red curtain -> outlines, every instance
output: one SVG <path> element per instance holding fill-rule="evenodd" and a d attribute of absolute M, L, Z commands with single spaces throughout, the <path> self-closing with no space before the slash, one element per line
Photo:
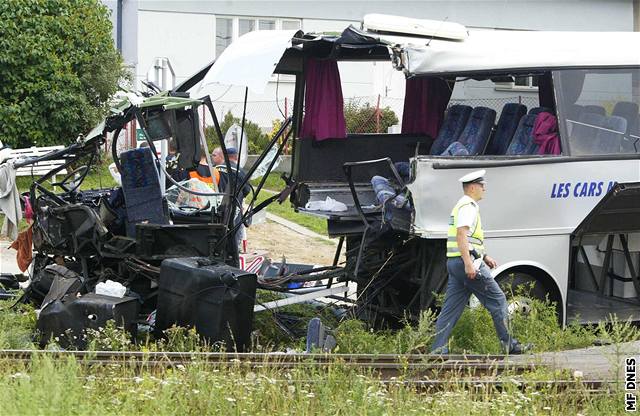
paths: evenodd
<path fill-rule="evenodd" d="M 406 80 L 406 86 L 402 125 L 402 133 L 419 134 L 427 135 L 433 138 L 436 137 L 444 119 L 444 114 L 450 99 L 452 93 L 454 82 L 449 83 L 446 79 L 434 77 L 415 77 Z"/>
<path fill-rule="evenodd" d="M 319 141 L 331 138 L 346 138 L 347 133 L 344 115 L 344 105 L 339 72 L 336 61 L 321 61 L 309 58 L 306 63 L 305 74 L 306 89 L 305 94 L 305 112 L 300 134 L 301 138 L 312 138 Z"/>

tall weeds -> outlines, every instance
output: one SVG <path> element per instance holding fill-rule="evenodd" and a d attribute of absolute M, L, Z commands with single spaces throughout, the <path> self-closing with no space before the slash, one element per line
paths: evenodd
<path fill-rule="evenodd" d="M 336 352 L 345 353 L 399 354 L 414 353 L 428 353 L 433 340 L 436 315 L 429 311 L 423 312 L 417 325 L 408 324 L 396 331 L 375 331 L 362 322 L 351 318 L 338 323 L 335 317 L 325 309 L 300 305 L 292 305 L 285 312 L 275 316 L 264 311 L 255 324 L 253 351 L 261 352 L 280 351 L 286 348 L 303 349 L 306 324 L 310 318 L 319 315 L 333 330 L 338 346 Z M 519 312 L 512 314 L 510 321 L 510 331 L 520 342 L 534 343 L 534 352 L 555 351 L 592 346 L 596 341 L 617 344 L 629 341 L 640 340 L 640 328 L 628 322 L 620 321 L 614 316 L 596 326 L 583 326 L 574 322 L 561 329 L 557 322 L 554 304 L 533 299 L 529 301 L 528 313 Z M 199 351 L 212 351 L 221 350 L 219 346 L 207 344 L 193 329 L 171 328 L 165 331 L 165 338 L 157 339 L 150 335 L 141 335 L 135 344 L 128 334 L 110 322 L 104 329 L 86 331 L 88 350 Z M 454 329 L 450 341 L 450 352 L 455 353 L 497 354 L 501 352 L 491 317 L 483 307 L 466 308 Z M 35 348 L 34 344 L 36 315 L 31 307 L 22 305 L 10 310 L 8 302 L 0 302 L 0 349 Z M 289 330 L 282 329 L 287 323 L 283 319 L 289 319 Z"/>
<path fill-rule="evenodd" d="M 0 349 L 28 349 L 35 348 L 33 341 L 36 325 L 36 316 L 32 307 L 23 304 L 19 304 L 12 308 L 14 301 L 0 301 Z"/>
<path fill-rule="evenodd" d="M 360 415 L 432 415 L 587 414 L 623 414 L 622 396 L 618 394 L 591 396 L 580 390 L 562 390 L 552 387 L 533 390 L 505 381 L 501 390 L 488 389 L 475 392 L 454 384 L 440 391 L 422 392 L 399 381 L 384 384 L 377 378 L 336 362 L 327 369 L 320 369 L 310 366 L 284 370 L 271 367 L 251 368 L 244 365 L 217 367 L 198 362 L 170 368 L 136 368 L 126 364 L 101 366 L 84 366 L 72 359 L 57 360 L 44 354 L 27 363 L 1 363 L 0 368 L 0 413 L 4 415 L 59 414 L 87 415 L 104 414 L 124 415 L 128 414 L 160 416 L 182 414 L 265 415 Z"/>

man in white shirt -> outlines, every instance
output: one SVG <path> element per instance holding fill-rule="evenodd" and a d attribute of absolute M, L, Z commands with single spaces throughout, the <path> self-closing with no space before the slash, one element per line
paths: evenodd
<path fill-rule="evenodd" d="M 468 302 L 471 294 L 475 295 L 491 315 L 500 341 L 505 351 L 510 354 L 521 354 L 532 346 L 522 345 L 509 334 L 507 327 L 508 314 L 506 298 L 503 292 L 492 276 L 490 269 L 497 266 L 496 260 L 485 254 L 483 242 L 484 237 L 478 202 L 484 195 L 486 183 L 484 177 L 486 170 L 480 170 L 465 175 L 459 179 L 463 186 L 464 194 L 453 208 L 450 219 L 447 242 L 447 268 L 449 275 L 448 284 L 442 309 L 436 323 L 436 335 L 432 348 L 435 353 L 448 354 L 447 342 L 450 334 Z"/>

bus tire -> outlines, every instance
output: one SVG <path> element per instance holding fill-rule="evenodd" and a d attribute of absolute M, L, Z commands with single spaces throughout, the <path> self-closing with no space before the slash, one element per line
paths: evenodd
<path fill-rule="evenodd" d="M 556 314 L 560 325 L 563 321 L 561 299 L 559 292 L 555 284 L 545 272 L 535 268 L 532 270 L 516 268 L 505 271 L 499 275 L 496 279 L 506 296 L 511 308 L 524 308 L 527 306 L 521 304 L 528 298 L 543 301 L 549 300 L 556 303 Z M 516 302 L 520 304 L 514 304 L 513 298 L 520 296 L 525 296 Z M 522 293 L 523 289 L 526 292 Z"/>

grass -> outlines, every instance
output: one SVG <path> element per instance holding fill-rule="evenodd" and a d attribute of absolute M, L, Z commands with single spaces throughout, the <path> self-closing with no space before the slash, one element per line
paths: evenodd
<path fill-rule="evenodd" d="M 367 327 L 364 322 L 354 319 L 345 320 L 337 327 L 336 336 L 338 344 L 338 352 L 342 353 L 395 354 L 428 353 L 434 336 L 434 325 L 436 316 L 430 311 L 424 311 L 421 316 L 418 325 L 414 326 L 407 324 L 398 331 L 374 331 Z"/>
<path fill-rule="evenodd" d="M 584 326 L 573 323 L 564 328 L 559 327 L 555 315 L 555 306 L 550 303 L 532 300 L 530 313 L 515 313 L 510 320 L 510 332 L 521 342 L 534 344 L 534 352 L 558 351 L 592 346 L 596 340 L 607 341 L 616 344 L 632 341 L 640 340 L 640 328 L 626 321 L 620 321 L 614 316 L 596 326 Z M 336 352 L 345 353 L 363 353 L 372 354 L 393 353 L 400 354 L 429 352 L 435 334 L 434 330 L 436 315 L 428 310 L 423 313 L 417 325 L 406 325 L 398 331 L 384 331 L 371 329 L 364 322 L 354 319 L 349 319 L 349 314 L 340 322 L 330 316 L 317 314 L 314 308 L 304 305 L 296 305 L 297 309 L 285 310 L 289 317 L 301 317 L 300 322 L 305 323 L 313 316 L 319 316 L 334 329 L 338 345 Z M 473 309 L 467 308 L 456 325 L 450 339 L 450 349 L 452 353 L 502 354 L 490 314 L 483 307 Z M 263 333 L 263 345 L 285 346 L 288 339 L 290 346 L 301 345 L 302 339 L 291 338 L 287 339 L 273 322 L 271 315 L 264 313 L 256 315 L 256 328 L 270 328 Z M 274 342 L 269 343 L 269 337 L 273 337 Z"/>
<path fill-rule="evenodd" d="M 0 401 L 3 405 L 1 414 L 129 414 L 154 415 L 191 414 L 323 414 L 340 415 L 363 414 L 469 415 L 502 414 L 624 414 L 622 392 L 591 396 L 582 388 L 557 390 L 553 387 L 521 390 L 518 380 L 543 380 L 566 379 L 566 374 L 546 369 L 520 374 L 505 374 L 497 377 L 503 381 L 503 388 L 473 393 L 454 383 L 444 391 L 424 393 L 399 383 L 382 384 L 376 374 L 344 366 L 338 357 L 327 370 L 307 366 L 285 369 L 269 366 L 254 369 L 238 362 L 209 368 L 196 360 L 187 365 L 168 368 L 145 367 L 140 369 L 124 364 L 113 366 L 85 366 L 73 359 L 56 360 L 44 353 L 25 363 L 0 362 Z M 301 322 L 320 314 L 324 321 L 336 326 L 339 353 L 417 353 L 427 351 L 432 339 L 435 314 L 425 312 L 417 327 L 408 326 L 398 331 L 372 332 L 363 322 L 349 319 L 340 323 L 326 315 L 328 311 L 301 305 L 292 305 L 281 313 L 301 317 Z M 605 337 L 616 343 L 640 338 L 639 328 L 619 322 L 592 328 L 562 330 L 545 314 L 551 314 L 555 307 L 542 303 L 533 305 L 533 315 L 515 315 L 513 331 L 525 340 L 536 340 L 545 348 L 589 343 L 596 337 Z M 165 340 L 156 341 L 148 337 L 137 345 L 110 322 L 106 327 L 89 333 L 89 349 L 94 350 L 186 351 L 214 351 L 193 330 L 171 327 Z M 496 335 L 483 308 L 465 310 L 452 340 L 453 351 L 490 352 Z M 0 348 L 34 348 L 32 338 L 35 327 L 35 313 L 31 307 L 24 306 L 8 311 L 9 302 L 0 302 Z M 269 328 L 270 313 L 256 315 L 255 329 Z M 300 348 L 303 340 L 295 338 L 283 339 L 282 344 Z M 275 348 L 263 332 L 263 346 L 254 350 L 268 351 Z M 260 293 L 261 302 L 271 300 L 275 295 Z"/>
<path fill-rule="evenodd" d="M 291 205 L 289 201 L 284 201 L 281 205 L 276 202 L 271 204 L 266 208 L 268 212 L 293 222 L 322 235 L 327 235 L 327 223 L 326 219 L 296 212 Z M 272 196 L 269 194 L 261 192 L 258 197 L 257 204 Z"/>
<path fill-rule="evenodd" d="M 586 393 L 586 388 L 564 389 L 545 387 L 522 389 L 518 380 L 543 380 L 566 379 L 565 373 L 542 369 L 522 374 L 505 374 L 497 377 L 504 382 L 502 389 L 472 393 L 455 382 L 444 391 L 424 393 L 399 383 L 382 384 L 375 374 L 344 366 L 338 357 L 329 368 L 323 370 L 309 366 L 286 369 L 274 367 L 248 368 L 245 364 L 233 363 L 212 368 L 195 361 L 185 366 L 136 369 L 125 364 L 103 367 L 82 365 L 74 359 L 55 360 L 44 353 L 26 363 L 0 362 L 0 400 L 3 414 L 139 414 L 143 415 L 200 414 L 327 414 L 336 415 L 367 414 L 471 415 L 500 414 L 624 414 L 622 392 L 591 396 Z M 432 338 L 435 315 L 425 311 L 418 326 L 406 326 L 398 331 L 372 331 L 362 322 L 351 319 L 338 323 L 327 315 L 328 311 L 301 305 L 292 305 L 280 313 L 298 317 L 303 324 L 311 317 L 321 315 L 324 321 L 337 326 L 335 331 L 339 353 L 419 353 L 428 351 Z M 515 315 L 513 325 L 513 332 L 524 341 L 537 341 L 539 349 L 588 345 L 596 337 L 608 339 L 615 344 L 640 338 L 640 329 L 627 323 L 617 322 L 592 328 L 572 327 L 562 330 L 545 314 L 551 314 L 555 307 L 542 303 L 533 305 L 533 315 Z M 138 344 L 132 344 L 128 337 L 111 322 L 106 327 L 88 333 L 90 350 L 186 351 L 215 351 L 203 342 L 193 329 L 170 328 L 165 340 L 157 341 L 147 336 Z M 452 338 L 452 352 L 492 353 L 495 332 L 483 308 L 466 310 Z M 32 308 L 25 306 L 8 311 L 9 301 L 0 304 L 0 348 L 34 348 L 32 339 L 36 316 Z M 267 332 L 262 332 L 262 345 L 254 344 L 254 351 L 267 351 L 277 349 Z M 282 340 L 279 349 L 285 346 L 302 348 L 304 338 L 279 335 Z M 273 315 L 263 313 L 256 316 L 255 329 L 274 328 L 269 322 Z M 261 301 L 269 301 L 274 295 L 261 294 Z"/>
<path fill-rule="evenodd" d="M 288 200 L 279 205 L 276 201 L 266 208 L 268 212 L 286 219 L 311 230 L 322 235 L 327 235 L 327 223 L 326 219 L 296 212 L 293 208 Z M 273 195 L 273 192 L 278 192 L 285 188 L 286 184 L 278 173 L 272 173 L 268 175 L 263 188 L 258 197 L 256 204 L 261 202 Z M 251 180 L 251 184 L 256 188 L 261 179 Z M 271 192 L 264 192 L 264 190 L 269 191 Z"/>
<path fill-rule="evenodd" d="M 614 316 L 610 316 L 608 320 L 594 326 L 583 326 L 575 322 L 569 323 L 563 330 L 557 323 L 554 304 L 537 300 L 531 300 L 531 310 L 528 314 L 520 313 L 513 314 L 510 323 L 510 332 L 521 342 L 534 344 L 534 352 L 555 351 L 587 347 L 593 345 L 595 340 L 605 340 L 616 343 L 640 340 L 640 328 L 626 321 L 620 321 Z M 491 317 L 486 309 L 479 307 L 474 309 L 466 309 L 452 333 L 450 341 L 451 352 L 502 353 L 500 348 Z"/>
<path fill-rule="evenodd" d="M 401 354 L 429 352 L 434 335 L 435 313 L 424 311 L 417 325 L 406 325 L 398 331 L 388 331 L 373 330 L 363 322 L 352 318 L 347 310 L 337 311 L 321 303 L 291 305 L 272 312 L 265 311 L 255 314 L 253 326 L 253 351 L 281 351 L 288 348 L 303 349 L 307 322 L 314 317 L 320 317 L 325 324 L 332 328 L 338 344 L 336 352 L 345 353 L 368 353 L 372 354 L 391 353 Z M 640 340 L 640 328 L 628 322 L 618 320 L 614 317 L 595 326 L 583 326 L 573 323 L 563 329 L 558 326 L 555 317 L 555 306 L 549 303 L 533 300 L 531 304 L 531 313 L 513 313 L 510 323 L 510 331 L 520 342 L 534 344 L 534 352 L 558 351 L 591 346 L 596 340 L 609 342 L 615 345 L 626 342 Z M 132 344 L 127 334 L 111 324 L 99 331 L 89 330 L 89 350 L 191 351 L 195 350 L 208 351 L 217 349 L 202 341 L 194 331 L 182 328 L 170 328 L 165 339 L 158 340 L 141 335 L 137 344 Z M 483 307 L 473 309 L 467 308 L 454 328 L 450 341 L 451 353 L 502 354 L 490 315 Z M 34 348 L 33 339 L 35 335 L 35 314 L 32 307 L 23 305 L 9 310 L 10 301 L 0 302 L 0 348 Z M 261 302 L 273 301 L 278 295 L 271 292 L 259 291 L 257 299 Z"/>
<path fill-rule="evenodd" d="M 322 235 L 327 235 L 327 223 L 326 219 L 321 218 L 305 214 L 297 213 L 291 206 L 290 201 L 286 201 L 281 204 L 274 202 L 266 208 L 268 212 L 286 219 L 311 230 Z M 285 188 L 286 184 L 278 173 L 270 173 L 262 189 L 273 192 L 279 192 Z M 261 191 L 258 198 L 257 203 L 260 203 L 272 195 L 272 193 Z M 251 184 L 256 188 L 261 179 L 251 180 Z"/>
<path fill-rule="evenodd" d="M 285 188 L 286 184 L 279 173 L 270 173 L 267 177 L 264 186 L 263 184 L 263 188 L 271 191 L 278 192 Z M 262 178 L 258 178 L 250 181 L 252 186 L 257 187 Z"/>
<path fill-rule="evenodd" d="M 623 393 L 589 396 L 582 389 L 558 391 L 550 387 L 537 391 L 531 389 L 519 390 L 516 383 L 505 382 L 503 390 L 472 393 L 454 384 L 445 391 L 424 393 L 399 382 L 383 385 L 376 376 L 345 367 L 337 361 L 324 371 L 310 366 L 284 370 L 270 367 L 252 369 L 240 364 L 215 367 L 206 367 L 197 361 L 187 365 L 161 369 L 145 368 L 139 370 L 125 364 L 116 366 L 83 366 L 73 359 L 57 360 L 43 354 L 26 363 L 1 363 L 0 368 L 0 400 L 3 414 L 67 414 L 82 415 L 105 414 L 130 414 L 151 415 L 198 414 L 249 415 L 258 414 L 299 415 L 350 415 L 357 414 L 380 415 L 468 415 L 549 414 L 553 415 L 576 414 L 623 414 Z"/>

